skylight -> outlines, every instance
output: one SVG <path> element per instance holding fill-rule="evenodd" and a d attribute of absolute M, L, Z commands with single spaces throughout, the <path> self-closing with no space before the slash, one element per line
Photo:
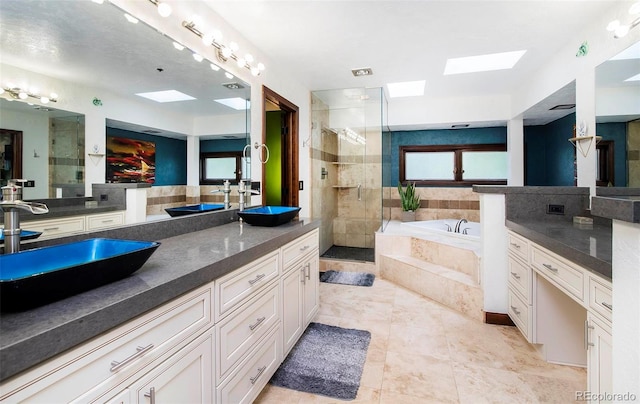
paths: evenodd
<path fill-rule="evenodd" d="M 155 101 L 160 103 L 180 101 L 194 100 L 195 98 L 186 94 L 180 92 L 176 90 L 165 90 L 167 91 L 162 91 L 142 93 L 137 93 L 136 95 Z"/>
<path fill-rule="evenodd" d="M 500 70 L 513 68 L 527 50 L 491 54 L 474 56 L 448 59 L 444 71 L 444 75 Z"/>
<path fill-rule="evenodd" d="M 392 98 L 403 97 L 416 96 L 420 96 L 424 95 L 425 80 L 421 80 L 419 81 L 402 82 L 394 83 L 387 83 L 387 87 L 389 92 L 389 97 Z"/>
<path fill-rule="evenodd" d="M 609 59 L 612 60 L 620 60 L 639 59 L 640 57 L 640 42 L 638 42 L 633 45 L 627 48 L 618 54 L 611 58 Z"/>
<path fill-rule="evenodd" d="M 247 108 L 247 104 L 248 104 L 247 100 L 237 97 L 233 98 L 219 99 L 214 99 L 214 101 L 234 109 L 237 110 L 246 110 Z"/>
<path fill-rule="evenodd" d="M 629 82 L 627 81 L 640 81 L 640 74 L 637 74 L 625 80 L 625 81 Z"/>

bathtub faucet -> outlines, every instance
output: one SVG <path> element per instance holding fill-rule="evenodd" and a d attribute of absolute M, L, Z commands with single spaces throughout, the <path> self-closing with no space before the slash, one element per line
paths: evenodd
<path fill-rule="evenodd" d="M 460 233 L 460 227 L 462 223 L 466 223 L 468 222 L 467 219 L 461 219 L 459 220 L 458 220 L 455 226 L 454 231 L 456 233 Z"/>

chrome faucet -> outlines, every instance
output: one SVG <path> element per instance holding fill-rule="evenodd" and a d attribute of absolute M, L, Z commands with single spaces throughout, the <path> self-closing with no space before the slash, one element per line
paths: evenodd
<path fill-rule="evenodd" d="M 26 180 L 17 180 L 9 180 L 7 185 L 2 188 L 2 199 L 0 202 L 0 208 L 4 213 L 4 227 L 3 231 L 4 239 L 4 253 L 14 253 L 19 251 L 20 247 L 20 237 L 21 231 L 18 210 L 26 210 L 34 214 L 44 214 L 49 212 L 47 205 L 40 203 L 28 202 L 22 201 L 22 187 L 16 184 L 26 182 Z"/>
<path fill-rule="evenodd" d="M 211 193 L 216 193 L 223 192 L 224 194 L 224 209 L 230 209 L 231 206 L 230 201 L 230 195 L 231 191 L 230 182 L 229 180 L 225 180 L 223 184 L 224 184 L 224 188 L 211 191 Z"/>
<path fill-rule="evenodd" d="M 239 211 L 243 211 L 245 207 L 245 194 L 254 195 L 258 195 L 261 193 L 257 190 L 254 190 L 246 187 L 244 180 L 240 180 L 238 184 L 239 200 Z"/>
<path fill-rule="evenodd" d="M 466 223 L 468 222 L 467 219 L 461 219 L 459 220 L 458 220 L 455 226 L 454 231 L 456 233 L 460 233 L 460 227 L 462 223 Z"/>

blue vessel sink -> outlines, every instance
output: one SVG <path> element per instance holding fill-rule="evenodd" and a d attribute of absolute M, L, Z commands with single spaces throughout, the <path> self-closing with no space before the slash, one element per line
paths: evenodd
<path fill-rule="evenodd" d="M 264 226 L 271 227 L 280 225 L 289 222 L 297 215 L 301 208 L 299 207 L 273 206 L 265 206 L 261 207 L 247 209 L 237 214 L 247 223 L 257 226 Z"/>
<path fill-rule="evenodd" d="M 187 215 L 212 211 L 221 210 L 224 208 L 224 204 L 198 204 L 194 205 L 190 205 L 179 207 L 169 208 L 164 209 L 171 217 Z"/>
<path fill-rule="evenodd" d="M 23 240 L 28 240 L 37 238 L 43 233 L 39 232 L 26 230 L 21 230 L 20 239 Z M 4 244 L 4 235 L 2 231 L 0 229 L 0 244 Z"/>
<path fill-rule="evenodd" d="M 46 247 L 32 249 L 10 254 L 0 255 L 0 310 L 5 311 L 14 311 L 28 309 L 85 291 L 126 277 L 139 269 L 159 246 L 159 242 L 152 242 L 95 238 L 81 241 Z"/>

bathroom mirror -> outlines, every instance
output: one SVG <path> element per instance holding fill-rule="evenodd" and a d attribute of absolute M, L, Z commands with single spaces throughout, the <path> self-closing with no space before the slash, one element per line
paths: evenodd
<path fill-rule="evenodd" d="M 59 95 L 59 102 L 45 105 L 54 109 L 76 110 L 75 114 L 88 120 L 98 118 L 119 129 L 170 137 L 198 136 L 205 141 L 242 138 L 247 144 L 249 132 L 248 123 L 250 86 L 237 78 L 225 76 L 224 68 L 214 71 L 207 60 L 196 62 L 188 48 L 178 52 L 170 38 L 140 21 L 136 25 L 127 21 L 122 11 L 109 2 L 98 4 L 88 1 L 57 2 L 49 1 L 2 1 L 0 5 L 0 61 L 3 67 L 2 86 L 14 85 L 22 86 L 18 72 L 22 71 L 48 78 L 53 89 L 40 89 L 44 91 L 56 91 Z M 179 102 L 155 102 L 135 94 L 162 90 L 177 90 L 195 99 Z M 24 146 L 23 166 L 27 166 L 39 158 L 46 161 L 51 157 L 46 150 Z M 69 171 L 69 177 L 55 182 L 72 183 L 84 182 L 82 166 Z M 216 101 L 233 98 L 243 99 L 244 107 L 237 109 Z M 5 98 L 0 106 L 3 114 L 11 110 L 5 107 L 9 95 L 6 91 L 0 98 Z M 125 100 L 119 105 L 113 105 L 110 99 Z M 37 193 L 31 198 L 41 198 L 50 196 Z M 79 159 L 82 163 L 87 152 L 83 150 Z M 54 185 L 52 180 L 46 179 L 47 187 Z M 153 4 L 149 3 L 150 12 L 155 12 Z M 97 147 L 104 153 L 104 143 Z M 93 89 L 93 94 L 87 95 L 87 89 Z M 23 139 L 27 145 L 31 139 Z M 78 144 L 85 144 L 78 138 Z"/>
<path fill-rule="evenodd" d="M 638 42 L 596 67 L 596 115 L 597 135 L 614 139 L 612 146 L 613 158 L 616 176 L 614 186 L 636 188 L 640 187 L 640 42 Z"/>

